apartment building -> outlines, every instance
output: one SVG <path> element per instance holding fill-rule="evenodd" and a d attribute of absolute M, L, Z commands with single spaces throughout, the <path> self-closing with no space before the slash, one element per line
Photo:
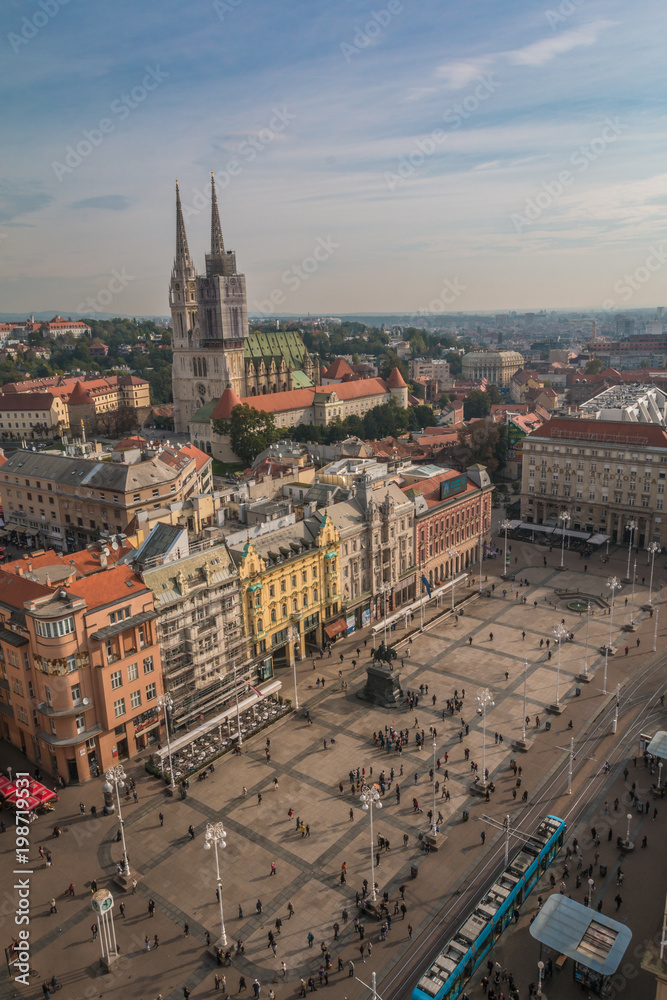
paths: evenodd
<path fill-rule="evenodd" d="M 437 380 L 444 383 L 450 378 L 450 369 L 449 364 L 446 360 L 437 358 L 431 359 L 414 359 L 409 361 L 409 374 L 411 379 L 416 379 L 425 378 L 431 380 Z"/>
<path fill-rule="evenodd" d="M 664 513 L 665 487 L 667 480 L 667 432 L 659 425 L 589 419 L 553 418 L 524 439 L 521 502 L 521 520 L 537 524 L 556 524 L 559 513 L 566 509 L 570 515 L 569 529 L 609 535 L 614 542 L 628 541 L 626 526 L 632 520 L 639 525 L 632 541 L 642 549 L 653 540 L 664 546 L 667 542 L 667 524 Z"/>
<path fill-rule="evenodd" d="M 166 507 L 187 500 L 193 493 L 201 491 L 202 478 L 210 467 L 210 459 L 197 449 L 190 447 L 181 449 L 164 449 L 151 458 L 131 464 L 74 458 L 58 454 L 21 450 L 11 453 L 0 469 L 0 492 L 5 518 L 4 534 L 12 538 L 31 538 L 37 548 L 54 548 L 64 551 L 80 549 L 104 533 L 128 534 L 140 513 Z"/>
<path fill-rule="evenodd" d="M 21 416 L 19 412 L 38 412 L 39 423 L 44 423 L 48 395 L 55 401 L 54 419 L 48 424 L 55 434 L 70 430 L 79 432 L 82 421 L 87 430 L 94 429 L 98 417 L 123 409 L 142 410 L 150 407 L 150 385 L 146 380 L 129 374 L 102 377 L 83 379 L 76 376 L 58 376 L 21 382 L 8 383 L 0 388 L 0 435 L 6 439 L 40 436 L 34 434 L 26 416 Z M 11 402 L 17 403 L 16 395 L 24 396 L 22 404 L 12 406 L 4 401 L 4 397 L 11 396 Z M 5 417 L 6 427 L 1 421 L 3 413 Z"/>
<path fill-rule="evenodd" d="M 255 685 L 273 676 L 270 650 L 255 656 L 244 629 L 240 594 L 239 573 L 225 545 L 189 545 L 187 530 L 166 524 L 158 524 L 136 554 L 133 563 L 144 583 L 153 592 L 157 621 L 157 632 L 162 656 L 164 684 L 173 700 L 172 727 L 177 730 L 194 724 L 200 715 L 223 710 L 237 697 L 246 697 L 250 684 Z"/>
<path fill-rule="evenodd" d="M 52 551 L 53 565 L 28 572 L 20 565 L 0 573 L 0 733 L 45 772 L 63 777 L 66 782 L 86 782 L 113 765 L 159 740 L 161 720 L 156 701 L 162 692 L 161 658 L 156 636 L 153 594 L 129 566 L 97 567 L 97 571 L 79 578 L 76 560 L 65 563 Z"/>
<path fill-rule="evenodd" d="M 293 666 L 295 656 L 302 660 L 306 654 L 306 642 L 316 648 L 346 630 L 345 620 L 340 616 L 341 592 L 339 548 L 340 536 L 330 517 L 308 518 L 245 543 L 230 546 L 231 555 L 239 570 L 244 629 L 256 657 L 272 654 L 274 668 Z"/>
<path fill-rule="evenodd" d="M 382 617 L 386 603 L 387 614 L 414 600 L 416 589 L 414 549 L 414 504 L 395 483 L 373 480 L 370 469 L 355 477 L 353 493 L 348 500 L 328 506 L 316 516 L 330 518 L 340 534 L 340 566 L 342 590 L 342 608 L 348 633 Z"/>
<path fill-rule="evenodd" d="M 66 405 L 61 398 L 48 392 L 36 392 L 28 394 L 16 393 L 0 393 L 0 437 L 2 441 L 23 439 L 33 440 L 48 436 L 60 435 L 69 425 L 69 415 Z"/>
<path fill-rule="evenodd" d="M 413 501 L 415 510 L 415 546 L 419 577 L 424 576 L 432 587 L 479 562 L 484 543 L 491 530 L 491 503 L 493 487 L 485 467 L 475 464 L 462 473 L 452 470 L 414 483 L 404 488 L 405 495 Z"/>

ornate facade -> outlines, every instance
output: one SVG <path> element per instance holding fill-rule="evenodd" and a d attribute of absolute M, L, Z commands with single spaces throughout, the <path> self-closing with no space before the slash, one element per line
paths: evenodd
<path fill-rule="evenodd" d="M 298 333 L 249 334 L 245 276 L 237 271 L 235 251 L 225 250 L 220 221 L 214 179 L 211 183 L 211 248 L 205 259 L 205 274 L 198 275 L 189 252 L 178 186 L 176 184 L 176 251 L 170 286 L 170 304 L 172 320 L 174 424 L 176 432 L 186 432 L 191 418 L 212 400 L 219 398 L 229 385 L 239 397 L 306 387 L 318 378 L 318 367 L 312 363 Z"/>

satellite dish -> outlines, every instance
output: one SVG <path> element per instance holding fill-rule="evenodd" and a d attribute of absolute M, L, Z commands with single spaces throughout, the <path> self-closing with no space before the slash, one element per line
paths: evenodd
<path fill-rule="evenodd" d="M 115 551 L 117 551 L 119 547 L 118 542 L 114 539 L 112 543 L 112 549 Z"/>
<path fill-rule="evenodd" d="M 83 705 L 87 706 L 88 705 L 90 704 L 90 699 L 86 697 L 86 698 L 83 699 Z"/>

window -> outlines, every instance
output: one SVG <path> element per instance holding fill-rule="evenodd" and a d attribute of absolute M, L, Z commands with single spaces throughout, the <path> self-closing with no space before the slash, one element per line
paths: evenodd
<path fill-rule="evenodd" d="M 271 622 L 274 623 L 276 622 L 276 613 L 275 609 L 271 609 L 270 616 Z"/>
<path fill-rule="evenodd" d="M 284 604 L 282 606 L 282 617 L 286 617 L 287 615 L 287 606 L 288 605 Z"/>
<path fill-rule="evenodd" d="M 121 698 L 114 702 L 114 714 L 116 718 L 121 717 L 126 712 L 125 705 L 125 698 Z"/>
<path fill-rule="evenodd" d="M 82 700 L 81 697 L 81 690 L 79 684 L 74 684 L 76 685 L 72 685 L 71 690 L 72 701 L 75 706 L 80 704 Z"/>
<path fill-rule="evenodd" d="M 286 581 L 283 579 L 281 582 L 281 593 L 285 593 L 286 591 Z"/>
<path fill-rule="evenodd" d="M 76 718 L 76 724 L 77 734 L 80 734 L 84 732 L 86 728 L 85 719 L 85 715 L 77 715 Z"/>
<path fill-rule="evenodd" d="M 148 644 L 146 632 L 146 627 L 143 625 L 139 625 L 139 648 L 144 649 Z"/>
<path fill-rule="evenodd" d="M 111 686 L 112 690 L 119 688 L 122 684 L 122 672 L 119 670 L 111 673 Z"/>
<path fill-rule="evenodd" d="M 39 636 L 47 638 L 54 638 L 73 633 L 75 629 L 73 616 L 57 621 L 36 621 L 36 631 Z"/>
<path fill-rule="evenodd" d="M 656 510 L 662 511 L 663 509 L 663 501 L 663 499 L 656 500 Z"/>
<path fill-rule="evenodd" d="M 23 691 L 23 686 L 21 681 L 14 677 L 12 684 L 14 693 L 22 697 L 24 692 Z"/>
<path fill-rule="evenodd" d="M 110 623 L 117 623 L 123 620 L 131 617 L 131 611 L 130 606 L 122 609 L 109 613 Z"/>
<path fill-rule="evenodd" d="M 149 701 L 156 697 L 156 684 L 151 682 L 146 688 L 146 700 Z"/>
<path fill-rule="evenodd" d="M 275 595 L 275 587 L 274 585 L 270 585 L 269 591 L 269 595 L 272 599 Z"/>
<path fill-rule="evenodd" d="M 130 698 L 131 708 L 136 709 L 141 706 L 141 692 L 139 690 L 131 692 Z"/>
<path fill-rule="evenodd" d="M 128 681 L 130 682 L 134 681 L 138 679 L 138 663 L 134 663 L 129 665 L 127 669 L 128 675 Z"/>
<path fill-rule="evenodd" d="M 297 612 L 298 610 L 298 602 L 297 598 L 294 598 L 293 601 L 293 612 Z"/>
<path fill-rule="evenodd" d="M 634 506 L 635 502 L 635 498 L 633 496 L 629 496 L 627 502 L 629 507 L 630 506 Z"/>
<path fill-rule="evenodd" d="M 143 670 L 144 674 L 149 674 L 147 673 L 153 672 L 154 668 L 153 656 L 149 656 L 143 659 Z"/>

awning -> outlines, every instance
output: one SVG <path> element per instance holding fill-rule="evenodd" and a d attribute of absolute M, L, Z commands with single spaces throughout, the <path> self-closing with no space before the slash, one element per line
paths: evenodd
<path fill-rule="evenodd" d="M 103 627 L 92 634 L 92 638 L 98 641 L 105 641 L 110 638 L 145 623 L 158 617 L 157 613 L 153 611 L 146 611 L 108 626 Z"/>
<path fill-rule="evenodd" d="M 531 923 L 529 931 L 533 938 L 603 976 L 615 974 L 633 935 L 628 927 L 560 893 L 554 893 L 546 901 Z"/>
<path fill-rule="evenodd" d="M 650 755 L 664 759 L 667 759 L 667 731 L 658 731 L 648 745 L 647 751 Z"/>
<path fill-rule="evenodd" d="M 25 534 L 33 536 L 37 536 L 39 533 L 41 529 L 35 528 L 26 528 L 24 532 Z"/>
<path fill-rule="evenodd" d="M 590 536 L 590 532 L 584 532 L 571 529 L 565 529 L 564 533 L 566 538 L 570 538 L 578 540 L 587 540 Z M 563 529 L 557 527 L 553 529 L 553 534 L 562 538 L 563 533 Z"/>
<path fill-rule="evenodd" d="M 535 524 L 526 522 L 522 522 L 520 526 L 522 530 L 542 532 L 543 533 L 550 533 L 554 531 L 553 526 L 546 525 L 542 524 Z"/>
<path fill-rule="evenodd" d="M 605 534 L 596 534 L 591 536 L 588 541 L 590 545 L 594 546 L 598 546 L 610 540 L 610 536 Z"/>
<path fill-rule="evenodd" d="M 23 533 L 25 530 L 24 526 L 23 526 L 11 521 L 6 524 L 4 529 L 6 532 L 10 532 L 14 531 Z"/>
<path fill-rule="evenodd" d="M 258 704 L 265 699 L 277 694 L 282 689 L 282 682 L 275 679 L 262 684 L 259 688 L 261 695 L 257 694 L 254 688 L 247 697 L 239 700 L 237 709 L 236 702 L 199 726 L 180 737 L 171 740 L 170 746 L 172 754 L 195 741 L 199 737 L 215 730 L 227 719 L 241 713 Z M 168 758 L 169 746 L 164 746 L 152 754 L 162 762 Z"/>
<path fill-rule="evenodd" d="M 347 625 L 345 619 L 341 619 L 333 623 L 324 626 L 324 632 L 330 639 L 334 639 L 337 636 L 347 631 Z"/>

